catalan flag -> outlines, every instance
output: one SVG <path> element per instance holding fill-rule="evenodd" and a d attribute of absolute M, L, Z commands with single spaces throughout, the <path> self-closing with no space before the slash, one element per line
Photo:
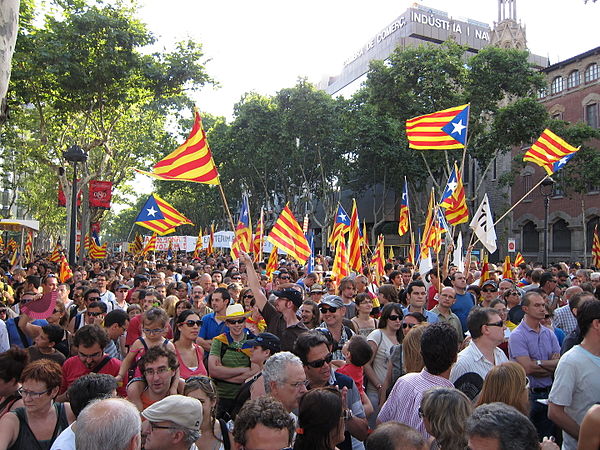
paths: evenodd
<path fill-rule="evenodd" d="M 359 222 L 356 201 L 354 198 L 351 216 L 351 221 L 349 237 L 349 263 L 350 269 L 358 273 L 362 273 L 362 263 L 360 247 L 360 233 Z"/>
<path fill-rule="evenodd" d="M 524 258 L 520 252 L 518 252 L 515 258 L 514 265 L 515 267 L 519 267 L 522 264 L 526 263 L 525 259 Z"/>
<path fill-rule="evenodd" d="M 146 256 L 149 252 L 154 252 L 156 251 L 156 247 L 157 235 L 155 232 L 150 238 L 144 247 L 141 254 L 142 256 Z"/>
<path fill-rule="evenodd" d="M 17 249 L 18 247 L 18 245 L 16 241 L 12 238 L 10 238 L 8 242 L 7 247 L 9 251 L 13 251 Z"/>
<path fill-rule="evenodd" d="M 277 270 L 278 262 L 278 253 L 277 246 L 273 245 L 271 253 L 270 253 L 266 268 L 266 272 L 267 278 L 268 276 L 271 281 L 274 270 Z"/>
<path fill-rule="evenodd" d="M 332 273 L 332 278 L 337 281 L 349 275 L 348 256 L 344 238 L 337 241 L 337 246 L 331 271 Z"/>
<path fill-rule="evenodd" d="M 51 254 L 48 259 L 52 262 L 56 263 L 60 263 L 61 259 L 61 253 L 62 247 L 58 244 L 56 244 Z"/>
<path fill-rule="evenodd" d="M 338 240 L 344 238 L 344 236 L 350 229 L 350 217 L 343 208 L 341 204 L 340 204 L 337 211 L 332 232 L 329 238 L 328 242 L 330 246 L 335 247 Z"/>
<path fill-rule="evenodd" d="M 11 266 L 15 266 L 17 263 L 18 262 L 18 258 L 19 254 L 17 250 L 15 249 L 13 252 L 13 253 L 10 260 L 10 264 Z"/>
<path fill-rule="evenodd" d="M 26 239 L 24 249 L 24 257 L 25 261 L 23 262 L 27 263 L 32 262 L 33 258 L 33 232 L 29 231 L 28 231 L 26 235 Z"/>
<path fill-rule="evenodd" d="M 378 238 L 373 256 L 370 262 L 370 264 L 374 269 L 378 282 L 385 274 L 384 265 L 385 267 L 384 242 L 384 236 L 379 234 Z"/>
<path fill-rule="evenodd" d="M 215 232 L 214 228 L 214 224 L 215 223 L 211 224 L 210 233 L 208 241 L 207 251 L 207 255 L 211 255 L 214 254 L 214 232 Z"/>
<path fill-rule="evenodd" d="M 194 225 L 191 221 L 178 211 L 172 206 L 155 194 L 152 194 L 148 199 L 136 219 L 135 223 L 149 229 L 157 234 L 162 236 L 174 232 L 176 227 L 182 225 L 187 224 Z"/>
<path fill-rule="evenodd" d="M 468 211 L 463 183 L 462 182 L 461 175 L 455 162 L 454 168 L 449 178 L 439 206 L 445 208 L 445 213 L 447 221 L 450 225 L 454 226 L 468 221 Z"/>
<path fill-rule="evenodd" d="M 462 149 L 466 145 L 469 116 L 469 104 L 467 104 L 416 117 L 406 121 L 406 132 L 409 143 L 409 147 L 418 150 L 437 150 Z"/>
<path fill-rule="evenodd" d="M 59 279 L 61 283 L 66 283 L 68 280 L 73 278 L 73 273 L 65 255 L 61 253 L 60 256 Z"/>
<path fill-rule="evenodd" d="M 400 210 L 398 230 L 398 234 L 401 236 L 405 234 L 409 230 L 410 226 L 410 213 L 408 191 L 408 186 L 406 178 L 405 179 L 404 188 L 403 192 L 400 206 Z"/>
<path fill-rule="evenodd" d="M 302 264 L 305 264 L 311 253 L 308 242 L 298 222 L 287 204 L 286 205 L 274 225 L 267 239 L 274 245 L 276 245 L 289 255 L 294 258 Z"/>
<path fill-rule="evenodd" d="M 596 269 L 600 269 L 600 237 L 598 231 L 598 226 L 596 225 L 594 229 L 593 241 L 592 246 L 592 264 Z"/>
<path fill-rule="evenodd" d="M 103 245 L 97 245 L 95 241 L 92 238 L 90 241 L 90 247 L 88 251 L 90 258 L 95 259 L 103 259 L 107 257 L 107 245 L 106 241 Z"/>
<path fill-rule="evenodd" d="M 250 216 L 248 206 L 248 201 L 244 197 L 240 210 L 237 226 L 236 225 L 234 240 L 231 249 L 231 257 L 234 259 L 238 259 L 241 251 L 248 253 L 250 251 L 252 232 L 250 220 Z"/>
<path fill-rule="evenodd" d="M 388 255 L 388 259 L 390 262 L 394 261 L 395 257 L 395 254 L 393 250 L 393 246 L 390 246 Z"/>
<path fill-rule="evenodd" d="M 483 250 L 482 249 L 483 255 L 483 257 L 481 269 L 481 276 L 479 280 L 479 286 L 482 287 L 484 283 L 490 279 L 489 269 L 488 254 Z"/>
<path fill-rule="evenodd" d="M 142 236 L 138 233 L 137 232 L 133 242 L 130 246 L 130 251 L 135 255 L 137 255 L 141 253 L 144 247 L 143 242 Z"/>
<path fill-rule="evenodd" d="M 433 248 L 437 254 L 440 250 L 442 241 L 441 236 L 446 230 L 445 220 L 439 208 L 435 205 L 434 198 L 434 192 L 432 188 L 424 231 L 421 245 L 422 249 L 421 251 L 425 254 L 427 248 Z"/>
<path fill-rule="evenodd" d="M 262 258 L 264 237 L 264 220 L 263 209 L 261 208 L 259 220 L 256 226 L 255 232 L 253 236 L 251 251 L 254 255 L 254 261 L 260 261 Z"/>
<path fill-rule="evenodd" d="M 509 254 L 507 255 L 503 264 L 503 269 L 502 278 L 505 279 L 509 279 L 513 280 L 514 279 L 514 275 L 512 269 L 512 267 Z"/>
<path fill-rule="evenodd" d="M 544 169 L 549 176 L 561 169 L 574 155 L 580 149 L 572 146 L 548 129 L 545 129 L 540 137 L 525 154 L 523 160 L 533 162 Z"/>
<path fill-rule="evenodd" d="M 367 231 L 366 227 L 366 223 L 363 219 L 361 238 L 361 247 L 363 256 L 368 254 L 369 249 L 369 244 Z"/>
<path fill-rule="evenodd" d="M 200 253 L 203 247 L 203 231 L 201 226 L 200 229 L 195 246 L 195 247 L 192 258 L 195 259 L 199 259 L 200 257 Z"/>
<path fill-rule="evenodd" d="M 193 127 L 187 140 L 175 150 L 154 165 L 152 173 L 136 169 L 137 171 L 162 180 L 181 181 L 187 181 L 206 184 L 220 184 L 218 172 L 211 153 L 198 111 L 195 111 L 195 119 Z"/>

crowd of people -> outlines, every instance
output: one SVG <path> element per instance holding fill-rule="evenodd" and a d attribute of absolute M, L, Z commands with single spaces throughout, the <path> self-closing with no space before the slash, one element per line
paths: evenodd
<path fill-rule="evenodd" d="M 0 450 L 9 449 L 236 449 L 259 450 L 304 449 L 316 450 L 471 449 L 599 449 L 600 441 L 600 272 L 562 263 L 546 266 L 521 264 L 509 278 L 491 264 L 486 274 L 475 261 L 462 268 L 440 265 L 423 274 L 401 259 L 387 262 L 384 275 L 377 279 L 368 271 L 336 280 L 331 274 L 328 259 L 320 257 L 314 271 L 307 274 L 299 264 L 281 257 L 277 270 L 267 276 L 265 263 L 242 252 L 238 261 L 219 254 L 193 260 L 185 255 L 166 261 L 141 261 L 127 255 L 77 266 L 70 281 L 59 283 L 56 266 L 42 257 L 20 269 L 0 263 L 2 298 L 0 305 Z M 57 292 L 43 320 L 31 316 L 27 305 Z"/>

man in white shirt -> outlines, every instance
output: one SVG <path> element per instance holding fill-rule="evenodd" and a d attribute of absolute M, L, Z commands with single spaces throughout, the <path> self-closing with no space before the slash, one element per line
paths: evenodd
<path fill-rule="evenodd" d="M 100 293 L 100 300 L 107 305 L 107 312 L 110 312 L 118 307 L 116 302 L 116 298 L 115 294 L 107 289 L 107 276 L 103 273 L 99 273 L 96 277 L 96 286 Z"/>
<path fill-rule="evenodd" d="M 496 310 L 492 308 L 475 308 L 469 314 L 467 320 L 467 324 L 472 340 L 468 346 L 458 354 L 457 362 L 453 367 L 450 374 L 450 379 L 453 383 L 464 374 L 471 372 L 476 373 L 484 379 L 488 372 L 496 365 L 508 362 L 508 358 L 497 346 L 504 341 L 504 332 L 505 326 L 503 321 Z"/>

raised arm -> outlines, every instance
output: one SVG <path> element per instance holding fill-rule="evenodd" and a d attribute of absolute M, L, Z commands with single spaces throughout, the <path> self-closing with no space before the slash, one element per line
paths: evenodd
<path fill-rule="evenodd" d="M 248 254 L 244 252 L 240 252 L 240 262 L 244 263 L 246 270 L 248 281 L 248 285 L 252 292 L 254 296 L 256 305 L 260 311 L 262 311 L 267 302 L 267 298 L 264 294 L 261 288 L 259 279 L 254 267 L 252 260 Z"/>

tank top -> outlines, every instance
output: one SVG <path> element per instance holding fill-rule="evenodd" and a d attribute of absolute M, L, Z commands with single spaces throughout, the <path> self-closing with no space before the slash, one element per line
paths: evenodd
<path fill-rule="evenodd" d="M 207 376 L 207 372 L 205 367 L 203 363 L 203 352 L 202 348 L 198 345 L 194 343 L 193 345 L 196 355 L 198 362 L 198 366 L 195 368 L 191 368 L 187 367 L 183 361 L 181 356 L 176 346 L 175 346 L 177 358 L 179 363 L 179 367 L 180 377 L 186 380 L 192 376 L 201 375 Z"/>
<path fill-rule="evenodd" d="M 49 450 L 59 434 L 69 426 L 64 406 L 62 403 L 54 403 L 53 405 L 55 409 L 57 420 L 52 436 L 49 440 L 38 441 L 28 424 L 26 412 L 24 407 L 17 408 L 13 413 L 16 414 L 19 420 L 19 433 L 16 440 L 9 450 Z"/>

